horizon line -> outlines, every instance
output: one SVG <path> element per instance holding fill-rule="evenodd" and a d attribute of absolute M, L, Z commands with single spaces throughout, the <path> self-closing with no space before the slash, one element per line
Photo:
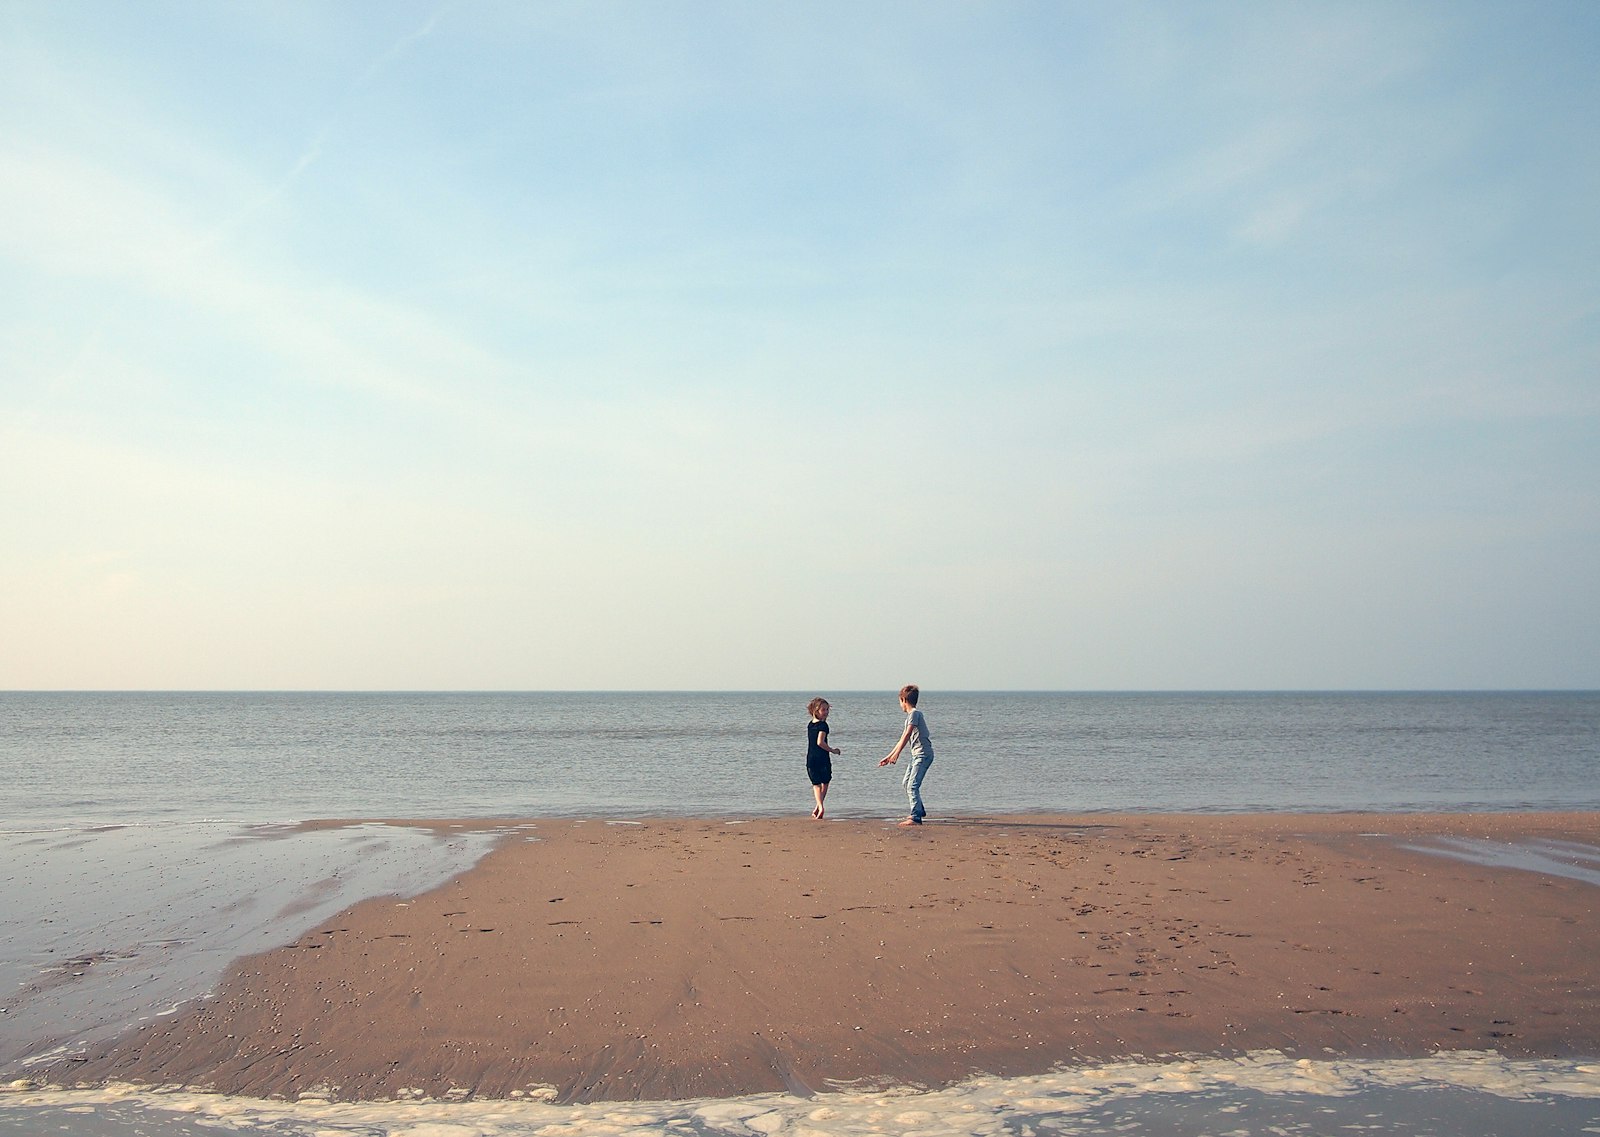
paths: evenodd
<path fill-rule="evenodd" d="M 800 695 L 815 688 L 509 688 L 314 688 L 310 687 L 258 688 L 10 688 L 0 689 L 0 695 L 449 695 Z M 934 688 L 922 687 L 923 694 L 1100 695 L 1278 695 L 1282 694 L 1327 695 L 1484 694 L 1600 694 L 1600 687 L 1243 687 L 1234 688 L 1172 687 L 1130 688 L 962 687 Z M 896 693 L 897 687 L 841 687 L 820 688 L 848 694 Z"/>

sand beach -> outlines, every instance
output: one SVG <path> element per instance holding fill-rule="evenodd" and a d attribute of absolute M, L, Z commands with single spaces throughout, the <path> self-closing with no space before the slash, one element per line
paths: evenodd
<path fill-rule="evenodd" d="M 1292 1058 L 1397 1058 L 1460 1050 L 1527 1058 L 1600 1056 L 1599 814 L 1353 814 L 989 816 L 946 817 L 909 831 L 875 819 L 457 822 L 499 831 L 498 846 L 471 869 L 420 895 L 371 897 L 320 922 L 289 945 L 235 962 L 211 997 L 30 1073 L 34 1083 L 179 1085 L 260 1098 L 541 1098 L 566 1102 L 723 1097 L 772 1091 L 802 1096 L 847 1087 L 947 1087 L 980 1074 L 1023 1076 L 1081 1063 L 1278 1051 Z"/>

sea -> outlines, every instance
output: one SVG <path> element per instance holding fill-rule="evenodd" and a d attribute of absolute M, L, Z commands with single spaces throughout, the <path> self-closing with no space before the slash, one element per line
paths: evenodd
<path fill-rule="evenodd" d="M 567 1105 L 540 1099 L 476 1102 L 467 1090 L 449 1100 L 366 1103 L 257 1101 L 165 1088 L 50 1089 L 29 1078 L 32 1067 L 203 997 L 231 960 L 287 942 L 365 895 L 421 893 L 466 869 L 523 819 L 562 817 L 619 825 L 658 815 L 739 819 L 810 813 L 804 765 L 806 701 L 820 694 L 832 703 L 830 742 L 842 748 L 828 802 L 832 817 L 893 820 L 906 806 L 896 771 L 878 768 L 904 721 L 894 691 L 561 693 L 0 693 L 0 1086 L 0 1135 L 56 1133 L 69 1137 L 166 1137 L 204 1133 L 582 1137 L 631 1133 L 820 1137 L 832 1134 L 1228 1134 L 1600 1134 L 1600 1053 L 1533 1062 L 1482 1052 L 1383 1062 L 1289 1060 L 1278 1054 L 1063 1068 L 1033 1079 L 981 1079 L 947 1088 L 837 1086 L 810 1099 L 781 1094 L 692 1102 Z M 937 757 L 923 789 L 931 816 L 1034 812 L 1600 811 L 1600 692 L 1167 693 L 925 692 L 922 702 Z M 1566 850 L 1566 874 L 1600 888 L 1600 850 Z M 1476 851 L 1515 866 L 1524 850 Z"/>

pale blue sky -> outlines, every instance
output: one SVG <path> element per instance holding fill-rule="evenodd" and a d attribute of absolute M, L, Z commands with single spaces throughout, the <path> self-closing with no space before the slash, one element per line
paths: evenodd
<path fill-rule="evenodd" d="M 0 688 L 888 688 L 1317 688 L 1600 687 L 1600 3 L 338 3 L 0 1 Z"/>

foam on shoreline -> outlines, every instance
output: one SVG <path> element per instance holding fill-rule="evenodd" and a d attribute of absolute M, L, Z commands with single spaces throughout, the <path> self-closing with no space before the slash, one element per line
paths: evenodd
<path fill-rule="evenodd" d="M 1600 1123 L 1600 1064 L 1565 1060 L 1511 1060 L 1492 1052 L 1458 1052 L 1413 1059 L 1312 1061 L 1267 1051 L 1236 1058 L 1094 1065 L 1017 1078 L 977 1078 L 934 1092 L 898 1087 L 839 1086 L 810 1097 L 774 1093 L 723 1099 L 553 1104 L 540 1087 L 530 1087 L 520 1099 L 474 1101 L 464 1089 L 451 1100 L 415 1099 L 339 1104 L 309 1092 L 294 1102 L 113 1085 L 94 1090 L 55 1090 L 16 1085 L 0 1093 L 0 1121 L 48 1118 L 85 1137 L 121 1132 L 113 1119 L 142 1122 L 141 1133 L 189 1132 L 186 1122 L 212 1132 L 268 1133 L 291 1137 L 386 1134 L 413 1137 L 618 1137 L 623 1134 L 672 1133 L 736 1137 L 861 1137 L 913 1133 L 923 1137 L 1001 1137 L 1043 1129 L 1058 1134 L 1169 1132 L 1176 1110 L 1191 1118 L 1225 1116 L 1232 1134 L 1324 1132 L 1330 1120 L 1382 1117 L 1386 1132 L 1422 1132 L 1407 1122 L 1427 1118 L 1430 1132 L 1488 1133 L 1510 1130 L 1484 1121 L 1491 1114 L 1525 1135 L 1581 1132 Z"/>

